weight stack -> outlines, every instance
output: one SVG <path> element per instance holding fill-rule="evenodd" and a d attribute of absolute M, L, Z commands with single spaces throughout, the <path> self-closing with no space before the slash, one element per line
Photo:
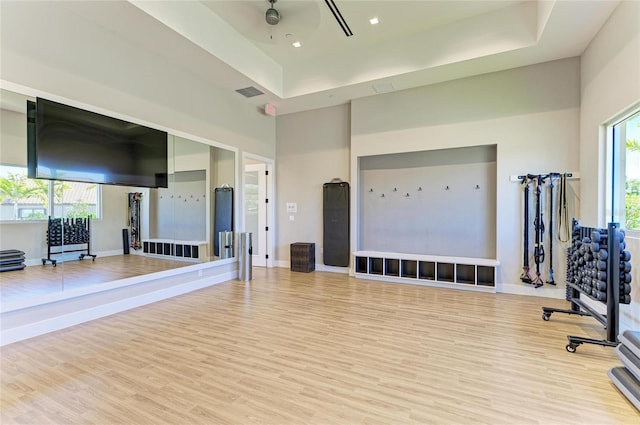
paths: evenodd
<path fill-rule="evenodd" d="M 640 410 L 640 332 L 628 330 L 625 330 L 619 337 L 620 344 L 616 348 L 616 352 L 624 366 L 615 367 L 609 370 L 608 375 L 611 380 L 614 384 L 637 409 Z"/>
<path fill-rule="evenodd" d="M 25 260 L 25 252 L 18 250 L 12 249 L 10 250 L 4 250 L 0 251 L 0 272 L 4 272 L 16 270 L 23 270 L 26 266 L 24 262 Z"/>

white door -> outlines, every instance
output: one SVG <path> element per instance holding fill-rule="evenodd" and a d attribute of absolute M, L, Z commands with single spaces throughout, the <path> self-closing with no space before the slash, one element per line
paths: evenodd
<path fill-rule="evenodd" d="M 244 173 L 244 196 L 245 232 L 252 232 L 252 265 L 262 267 L 266 267 L 267 263 L 267 225 L 267 171 L 266 164 L 262 163 L 256 163 L 252 164 L 245 164 Z"/>

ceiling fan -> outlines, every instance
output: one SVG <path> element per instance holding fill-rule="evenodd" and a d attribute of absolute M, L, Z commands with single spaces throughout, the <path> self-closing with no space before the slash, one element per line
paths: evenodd
<path fill-rule="evenodd" d="M 274 3 L 278 2 L 276 0 L 268 0 L 270 4 L 270 8 L 266 10 L 265 18 L 266 22 L 270 25 L 276 25 L 280 22 L 281 16 L 278 10 L 274 8 Z"/>
<path fill-rule="evenodd" d="M 342 14 L 333 0 L 324 0 L 327 6 L 341 28 L 347 37 L 353 36 L 353 32 L 352 32 Z M 278 0 L 266 0 L 270 3 L 270 7 L 266 10 L 265 17 L 266 22 L 270 25 L 276 25 L 280 22 L 281 18 L 280 12 L 276 9 L 275 9 L 274 5 Z"/>

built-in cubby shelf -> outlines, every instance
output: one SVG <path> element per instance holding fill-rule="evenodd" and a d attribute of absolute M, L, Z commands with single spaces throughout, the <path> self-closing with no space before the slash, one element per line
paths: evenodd
<path fill-rule="evenodd" d="M 207 242 L 193 241 L 163 240 L 165 239 L 148 239 L 143 241 L 143 253 L 147 255 L 168 256 L 174 257 L 174 259 L 190 259 L 204 261 L 208 261 L 208 246 Z"/>
<path fill-rule="evenodd" d="M 396 253 L 373 251 L 355 251 L 354 256 L 354 271 L 356 277 L 395 282 L 418 284 L 495 292 L 497 270 L 500 263 L 496 260 L 490 259 L 424 255 Z"/>

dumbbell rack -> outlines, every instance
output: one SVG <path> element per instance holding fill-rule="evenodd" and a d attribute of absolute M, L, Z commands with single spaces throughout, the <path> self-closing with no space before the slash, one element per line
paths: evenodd
<path fill-rule="evenodd" d="M 581 227 L 575 218 L 572 225 L 572 244 L 568 251 L 567 266 L 567 300 L 572 304 L 569 310 L 546 307 L 542 307 L 543 313 L 542 318 L 547 322 L 553 312 L 576 315 L 592 316 L 602 324 L 606 331 L 606 339 L 595 339 L 569 335 L 566 350 L 573 353 L 580 344 L 587 343 L 614 347 L 618 345 L 619 303 L 630 303 L 630 254 L 624 250 L 624 233 L 620 231 L 618 223 L 610 223 L 607 229 Z M 606 304 L 606 314 L 600 313 L 580 298 L 581 294 L 587 295 L 592 299 Z"/>
<path fill-rule="evenodd" d="M 51 255 L 58 255 L 73 252 L 81 252 L 78 259 L 81 260 L 85 257 L 91 257 L 94 262 L 96 255 L 90 253 L 90 218 L 65 218 L 67 219 L 49 217 L 46 236 L 47 246 L 47 258 L 42 258 L 42 264 L 46 265 L 49 261 L 55 268 L 57 264 L 57 260 L 53 259 Z M 70 245 L 82 245 L 85 244 L 86 248 L 70 250 L 64 250 L 56 252 L 52 252 L 52 248 Z"/>

